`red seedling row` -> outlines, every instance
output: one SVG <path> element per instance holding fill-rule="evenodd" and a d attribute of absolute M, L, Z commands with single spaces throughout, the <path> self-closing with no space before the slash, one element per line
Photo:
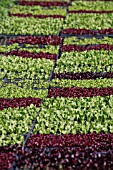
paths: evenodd
<path fill-rule="evenodd" d="M 92 79 L 101 78 L 99 77 L 104 78 L 113 78 L 113 72 L 99 73 L 88 72 L 82 73 L 72 73 L 66 72 L 68 73 L 57 73 L 59 74 L 55 73 L 53 74 L 52 78 L 54 79 L 58 78 L 60 79 L 64 79 L 79 80 L 88 79 Z"/>
<path fill-rule="evenodd" d="M 32 104 L 36 105 L 36 107 L 40 107 L 41 105 L 41 99 L 37 98 L 16 98 L 12 99 L 8 98 L 0 98 L 0 110 L 3 110 L 5 108 L 9 108 L 9 107 L 13 108 L 22 107 L 26 108 L 26 107 L 31 105 Z"/>
<path fill-rule="evenodd" d="M 112 159 L 113 153 L 112 154 L 113 146 L 113 134 L 106 134 L 102 133 L 96 134 L 97 133 L 92 133 L 88 134 L 74 134 L 58 135 L 44 134 L 46 135 L 40 134 L 32 135 L 29 139 L 27 143 L 27 148 L 28 149 L 23 152 L 21 146 L 14 144 L 16 145 L 10 146 L 0 147 L 0 169 L 7 169 L 11 167 L 11 162 L 12 164 L 15 159 L 15 154 L 19 155 L 18 156 L 17 167 L 26 168 L 30 170 L 30 169 L 47 167 L 48 163 L 51 167 L 58 168 L 61 163 L 64 169 L 71 167 L 71 169 L 74 169 L 78 167 L 79 170 L 84 167 L 88 170 L 89 168 L 94 167 L 97 169 L 101 168 L 101 170 L 104 170 L 113 167 L 113 157 Z M 32 168 L 28 168 L 30 164 L 31 166 L 32 164 Z"/>
<path fill-rule="evenodd" d="M 30 137 L 28 141 L 27 146 L 29 148 L 37 147 L 41 148 L 50 147 L 85 147 L 89 146 L 88 147 L 96 145 L 99 145 L 100 142 L 100 148 L 97 148 L 102 150 L 107 149 L 112 149 L 110 148 L 106 148 L 108 144 L 110 145 L 112 140 L 112 144 L 113 142 L 113 133 L 108 134 L 100 133 L 99 134 L 93 133 L 85 134 L 79 133 L 81 134 L 69 134 L 61 135 L 45 134 L 35 134 Z M 104 145 L 101 144 L 103 143 Z M 104 146 L 105 148 L 103 148 Z"/>
<path fill-rule="evenodd" d="M 15 38 L 11 39 L 7 42 L 10 44 L 16 43 L 25 44 L 29 44 L 33 45 L 38 44 L 53 45 L 60 45 L 62 41 L 62 38 L 58 36 L 52 36 L 54 35 L 50 36 L 37 36 L 39 37 L 34 36 L 30 36 L 20 37 L 22 36 Z"/>
<path fill-rule="evenodd" d="M 34 52 L 22 51 L 18 50 L 20 51 L 16 50 L 13 50 L 9 52 L 0 52 L 1 55 L 4 55 L 8 56 L 9 55 L 13 55 L 25 58 L 31 58 L 35 59 L 40 58 L 40 59 L 44 58 L 52 60 L 56 60 L 57 56 L 56 54 L 52 54 L 48 52 L 46 53 L 42 52 L 38 53 L 38 54 Z"/>
<path fill-rule="evenodd" d="M 68 2 L 61 2 L 55 1 L 51 2 L 53 1 L 47 1 L 49 2 L 45 1 L 41 2 L 43 1 L 19 1 L 19 4 L 24 6 L 28 5 L 26 6 L 35 6 L 39 5 L 44 7 L 57 6 L 66 6 L 70 3 Z"/>
<path fill-rule="evenodd" d="M 113 164 L 113 158 L 112 160 L 113 155 L 112 151 L 105 150 L 104 152 L 96 152 L 96 148 L 94 153 L 94 147 L 92 147 L 85 149 L 78 147 L 80 148 L 52 148 L 54 149 L 49 148 L 44 151 L 41 149 L 36 148 L 30 149 L 30 152 L 25 154 L 24 156 L 20 157 L 16 165 L 20 169 L 26 169 L 30 170 L 39 169 L 52 169 L 54 170 L 59 169 L 62 167 L 63 170 L 71 169 L 74 170 L 92 170 L 90 169 L 99 170 L 105 170 L 107 169 L 112 170 Z M 21 153 L 20 151 L 19 155 Z"/>
<path fill-rule="evenodd" d="M 62 88 L 51 88 L 48 95 L 49 98 L 54 97 L 54 98 L 59 97 L 69 97 L 73 98 L 78 97 L 76 98 L 83 97 L 87 97 L 102 96 L 106 96 L 113 95 L 113 87 L 105 88 L 84 88 L 74 87 L 68 88 L 70 87 L 66 87 Z"/>
<path fill-rule="evenodd" d="M 22 17 L 26 18 L 27 17 L 39 18 L 43 19 L 48 18 L 61 18 L 65 19 L 65 16 L 59 15 L 34 15 L 30 13 L 28 14 L 23 14 L 19 13 L 13 14 L 10 13 L 9 16 L 13 16 Z"/>
<path fill-rule="evenodd" d="M 95 46 L 91 44 L 88 44 L 83 46 L 79 45 L 63 45 L 62 50 L 62 52 L 66 52 L 77 51 L 82 52 L 82 51 L 97 50 L 103 50 L 101 49 L 106 50 L 113 50 L 113 45 L 104 44 L 100 44 Z"/>
<path fill-rule="evenodd" d="M 108 35 L 106 34 L 113 34 L 113 29 L 109 28 L 110 29 L 95 30 L 82 29 L 69 28 L 62 30 L 62 32 L 60 33 L 64 34 L 68 34 L 81 35 L 86 35 L 84 34 L 91 35 L 89 34 L 93 35 L 104 34 Z"/>
<path fill-rule="evenodd" d="M 100 14 L 109 13 L 113 13 L 113 10 L 106 11 L 102 11 L 88 10 L 71 10 L 67 12 L 70 13 L 95 13 Z"/>
<path fill-rule="evenodd" d="M 90 134 L 80 134 L 74 135 L 70 134 L 64 135 L 32 135 L 29 139 L 27 145 L 29 152 L 24 154 L 23 157 L 19 157 L 19 161 L 17 163 L 18 167 L 24 167 L 25 163 L 26 162 L 28 166 L 33 164 L 32 168 L 46 168 L 49 163 L 49 167 L 52 167 L 57 170 L 60 165 L 61 164 L 65 170 L 70 167 L 72 168 L 70 169 L 86 169 L 84 168 L 85 166 L 87 170 L 92 167 L 96 169 L 102 168 L 100 169 L 102 170 L 109 167 L 111 168 L 113 165 L 113 160 L 112 158 L 113 154 L 112 152 L 111 137 L 113 134 L 102 134 L 104 133 L 97 134 L 94 133 Z M 22 152 L 19 152 L 19 156 L 20 154 Z"/>

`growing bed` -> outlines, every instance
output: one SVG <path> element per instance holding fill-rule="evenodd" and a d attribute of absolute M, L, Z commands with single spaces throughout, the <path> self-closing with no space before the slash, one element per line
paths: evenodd
<path fill-rule="evenodd" d="M 0 170 L 43 170 L 47 169 L 78 170 L 113 170 L 113 19 L 113 0 L 106 1 L 102 0 L 95 1 L 87 0 L 74 1 L 74 0 L 12 0 L 0 1 Z"/>

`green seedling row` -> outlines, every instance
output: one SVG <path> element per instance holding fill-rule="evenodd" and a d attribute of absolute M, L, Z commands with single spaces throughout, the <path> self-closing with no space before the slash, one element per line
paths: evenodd
<path fill-rule="evenodd" d="M 42 89 L 37 90 L 33 90 L 32 86 L 28 85 L 23 87 L 23 88 L 16 86 L 18 85 L 12 84 L 4 84 L 0 89 L 0 98 L 21 98 L 26 97 L 24 98 L 30 97 L 39 98 L 43 99 L 46 98 L 47 94 L 48 94 L 48 90 L 40 90 Z"/>
<path fill-rule="evenodd" d="M 81 1 L 76 1 L 72 2 L 72 6 L 69 6 L 69 10 L 94 10 L 98 11 L 105 10 L 113 10 L 113 2 L 105 1 L 83 1 L 79 0 Z"/>
<path fill-rule="evenodd" d="M 66 52 L 62 53 L 62 54 L 59 60 L 58 59 L 57 65 L 55 69 L 55 73 L 74 72 L 72 73 L 83 72 L 103 72 L 108 71 L 106 72 L 113 71 L 113 65 L 111 68 L 111 66 L 113 62 L 113 51 L 107 51 L 103 50 L 99 51 L 91 50 L 92 51 L 76 52 Z"/>
<path fill-rule="evenodd" d="M 64 39 L 64 43 L 62 44 L 67 45 L 72 44 L 79 45 L 94 44 L 111 44 L 112 46 L 113 42 L 113 38 L 105 37 L 101 39 L 93 38 L 86 38 L 78 39 L 75 37 L 69 37 Z"/>
<path fill-rule="evenodd" d="M 19 49 L 17 50 L 32 52 L 40 53 L 41 52 L 47 53 L 48 52 L 54 54 L 58 54 L 58 52 L 59 46 L 45 45 L 44 48 L 39 48 L 39 47 L 37 44 L 35 47 L 32 45 L 26 44 L 26 47 L 22 47 L 17 44 L 19 43 L 14 43 L 16 44 L 7 45 L 9 46 L 3 45 L 1 45 L 0 48 L 0 52 L 10 52 L 12 50 Z"/>
<path fill-rule="evenodd" d="M 110 14 L 100 14 L 102 15 L 98 14 L 70 14 L 66 16 L 66 19 L 64 25 L 63 23 L 63 28 L 65 29 L 69 28 L 84 29 L 82 28 L 94 30 L 98 29 L 100 30 L 102 29 L 113 28 L 113 20 L 110 18 L 113 18 L 113 13 L 108 13 Z"/>
<path fill-rule="evenodd" d="M 100 96 L 91 98 L 90 97 L 84 98 L 83 97 L 79 98 L 73 98 L 75 99 L 69 98 L 58 97 L 55 99 L 53 98 L 47 99 L 43 102 L 39 116 L 37 118 L 37 122 L 34 129 L 33 133 L 37 133 L 38 132 L 42 134 L 49 134 L 51 133 L 56 134 L 59 130 L 59 133 L 66 134 L 73 133 L 71 134 L 82 133 L 86 133 L 95 131 L 98 133 L 102 131 L 106 132 L 107 134 L 110 129 L 110 132 L 113 132 L 113 107 L 112 109 L 113 103 L 113 96 L 101 97 Z"/>
<path fill-rule="evenodd" d="M 16 34 L 14 35 L 20 34 L 27 35 L 25 34 L 32 35 L 48 35 L 52 34 L 54 35 L 58 35 L 61 30 L 63 22 L 63 19 L 55 19 L 51 18 L 41 19 L 31 17 L 26 18 L 16 17 L 8 17 L 8 16 L 3 20 L 1 21 L 0 28 L 0 34 Z"/>
<path fill-rule="evenodd" d="M 90 80 L 77 80 L 63 79 L 59 80 L 61 79 L 53 79 L 51 83 L 50 84 L 50 85 L 56 87 L 54 86 L 59 87 L 80 87 L 84 88 L 82 87 L 88 88 L 92 88 L 96 87 L 98 88 L 105 87 L 103 88 L 112 87 L 113 85 L 113 78 L 111 79 L 104 78 L 104 79 L 99 78 L 95 80 L 88 79 Z"/>
<path fill-rule="evenodd" d="M 16 5 L 12 7 L 9 12 L 15 14 L 16 13 L 20 13 L 25 14 L 32 13 L 34 15 L 41 15 L 39 14 L 44 15 L 61 15 L 65 16 L 66 14 L 66 8 L 64 8 L 64 9 L 60 7 L 56 7 L 49 9 L 39 6 L 16 6 Z"/>
<path fill-rule="evenodd" d="M 1 57 L 0 55 L 0 65 L 1 65 L 0 69 L 1 75 L 0 73 L 0 78 L 5 78 L 3 77 L 12 78 L 21 78 L 25 77 L 25 76 L 30 78 L 34 78 L 34 76 L 38 77 L 39 79 L 43 79 L 47 80 L 49 77 L 50 71 L 52 70 L 53 64 L 54 62 L 50 60 L 44 59 L 46 58 L 40 59 L 25 58 L 14 56 L 6 56 L 2 55 Z"/>
<path fill-rule="evenodd" d="M 26 47 L 22 47 L 17 44 L 19 43 L 14 43 L 16 44 L 7 45 L 9 46 L 3 45 L 1 45 L 0 48 L 0 52 L 10 52 L 12 50 L 19 49 L 17 50 L 32 52 L 38 53 L 42 52 L 47 53 L 48 52 L 54 54 L 58 54 L 58 52 L 59 46 L 45 45 L 44 48 L 39 48 L 39 47 L 37 44 L 35 47 L 32 45 L 26 44 Z"/>

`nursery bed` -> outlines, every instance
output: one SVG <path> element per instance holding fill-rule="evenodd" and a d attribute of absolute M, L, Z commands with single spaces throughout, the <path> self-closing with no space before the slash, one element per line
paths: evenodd
<path fill-rule="evenodd" d="M 0 13 L 0 104 L 0 169 L 7 170 L 54 170 L 58 169 L 67 170 L 113 170 L 113 21 L 112 23 L 113 14 L 112 10 L 113 1 L 106 1 L 101 0 L 97 2 L 92 1 L 56 0 L 25 0 L 14 0 L 2 2 L 3 0 L 0 3 L 1 12 Z"/>

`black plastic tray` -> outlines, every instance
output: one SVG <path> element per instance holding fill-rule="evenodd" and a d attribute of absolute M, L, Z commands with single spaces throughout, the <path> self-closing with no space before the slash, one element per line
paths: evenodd
<path fill-rule="evenodd" d="M 113 34 L 104 34 L 94 35 L 88 34 L 82 35 L 68 34 L 62 34 L 61 32 L 61 37 L 65 37 L 66 38 L 74 36 L 78 38 L 79 39 L 88 38 L 92 38 L 103 39 L 105 37 L 113 38 Z"/>
<path fill-rule="evenodd" d="M 16 80 L 12 81 L 10 80 L 12 79 L 7 79 L 6 77 L 3 79 L 1 80 L 5 80 L 4 81 L 1 88 L 4 87 L 5 84 L 14 84 L 18 87 L 23 88 L 25 83 L 27 82 L 22 82 L 22 86 L 20 86 L 19 87 L 18 82 L 22 80 L 23 79 L 18 80 L 14 81 Z M 43 88 L 33 87 L 40 84 L 40 80 L 39 83 L 34 82 L 37 80 L 34 79 L 33 85 L 35 85 L 31 88 L 34 90 L 45 90 L 49 89 L 47 88 L 41 87 Z M 43 82 L 47 82 L 49 81 L 45 81 Z M 29 78 L 28 80 L 30 80 Z M 28 89 L 29 89 L 29 88 L 28 87 Z"/>
<path fill-rule="evenodd" d="M 0 37 L 15 38 L 16 37 L 24 36 L 22 37 L 29 36 L 33 36 L 37 37 L 41 36 L 44 37 L 53 36 L 53 35 L 54 34 L 50 34 L 46 35 L 48 34 L 44 35 L 42 34 L 38 35 L 24 34 L 0 34 Z M 54 36 L 58 36 L 59 35 L 54 35 Z"/>

